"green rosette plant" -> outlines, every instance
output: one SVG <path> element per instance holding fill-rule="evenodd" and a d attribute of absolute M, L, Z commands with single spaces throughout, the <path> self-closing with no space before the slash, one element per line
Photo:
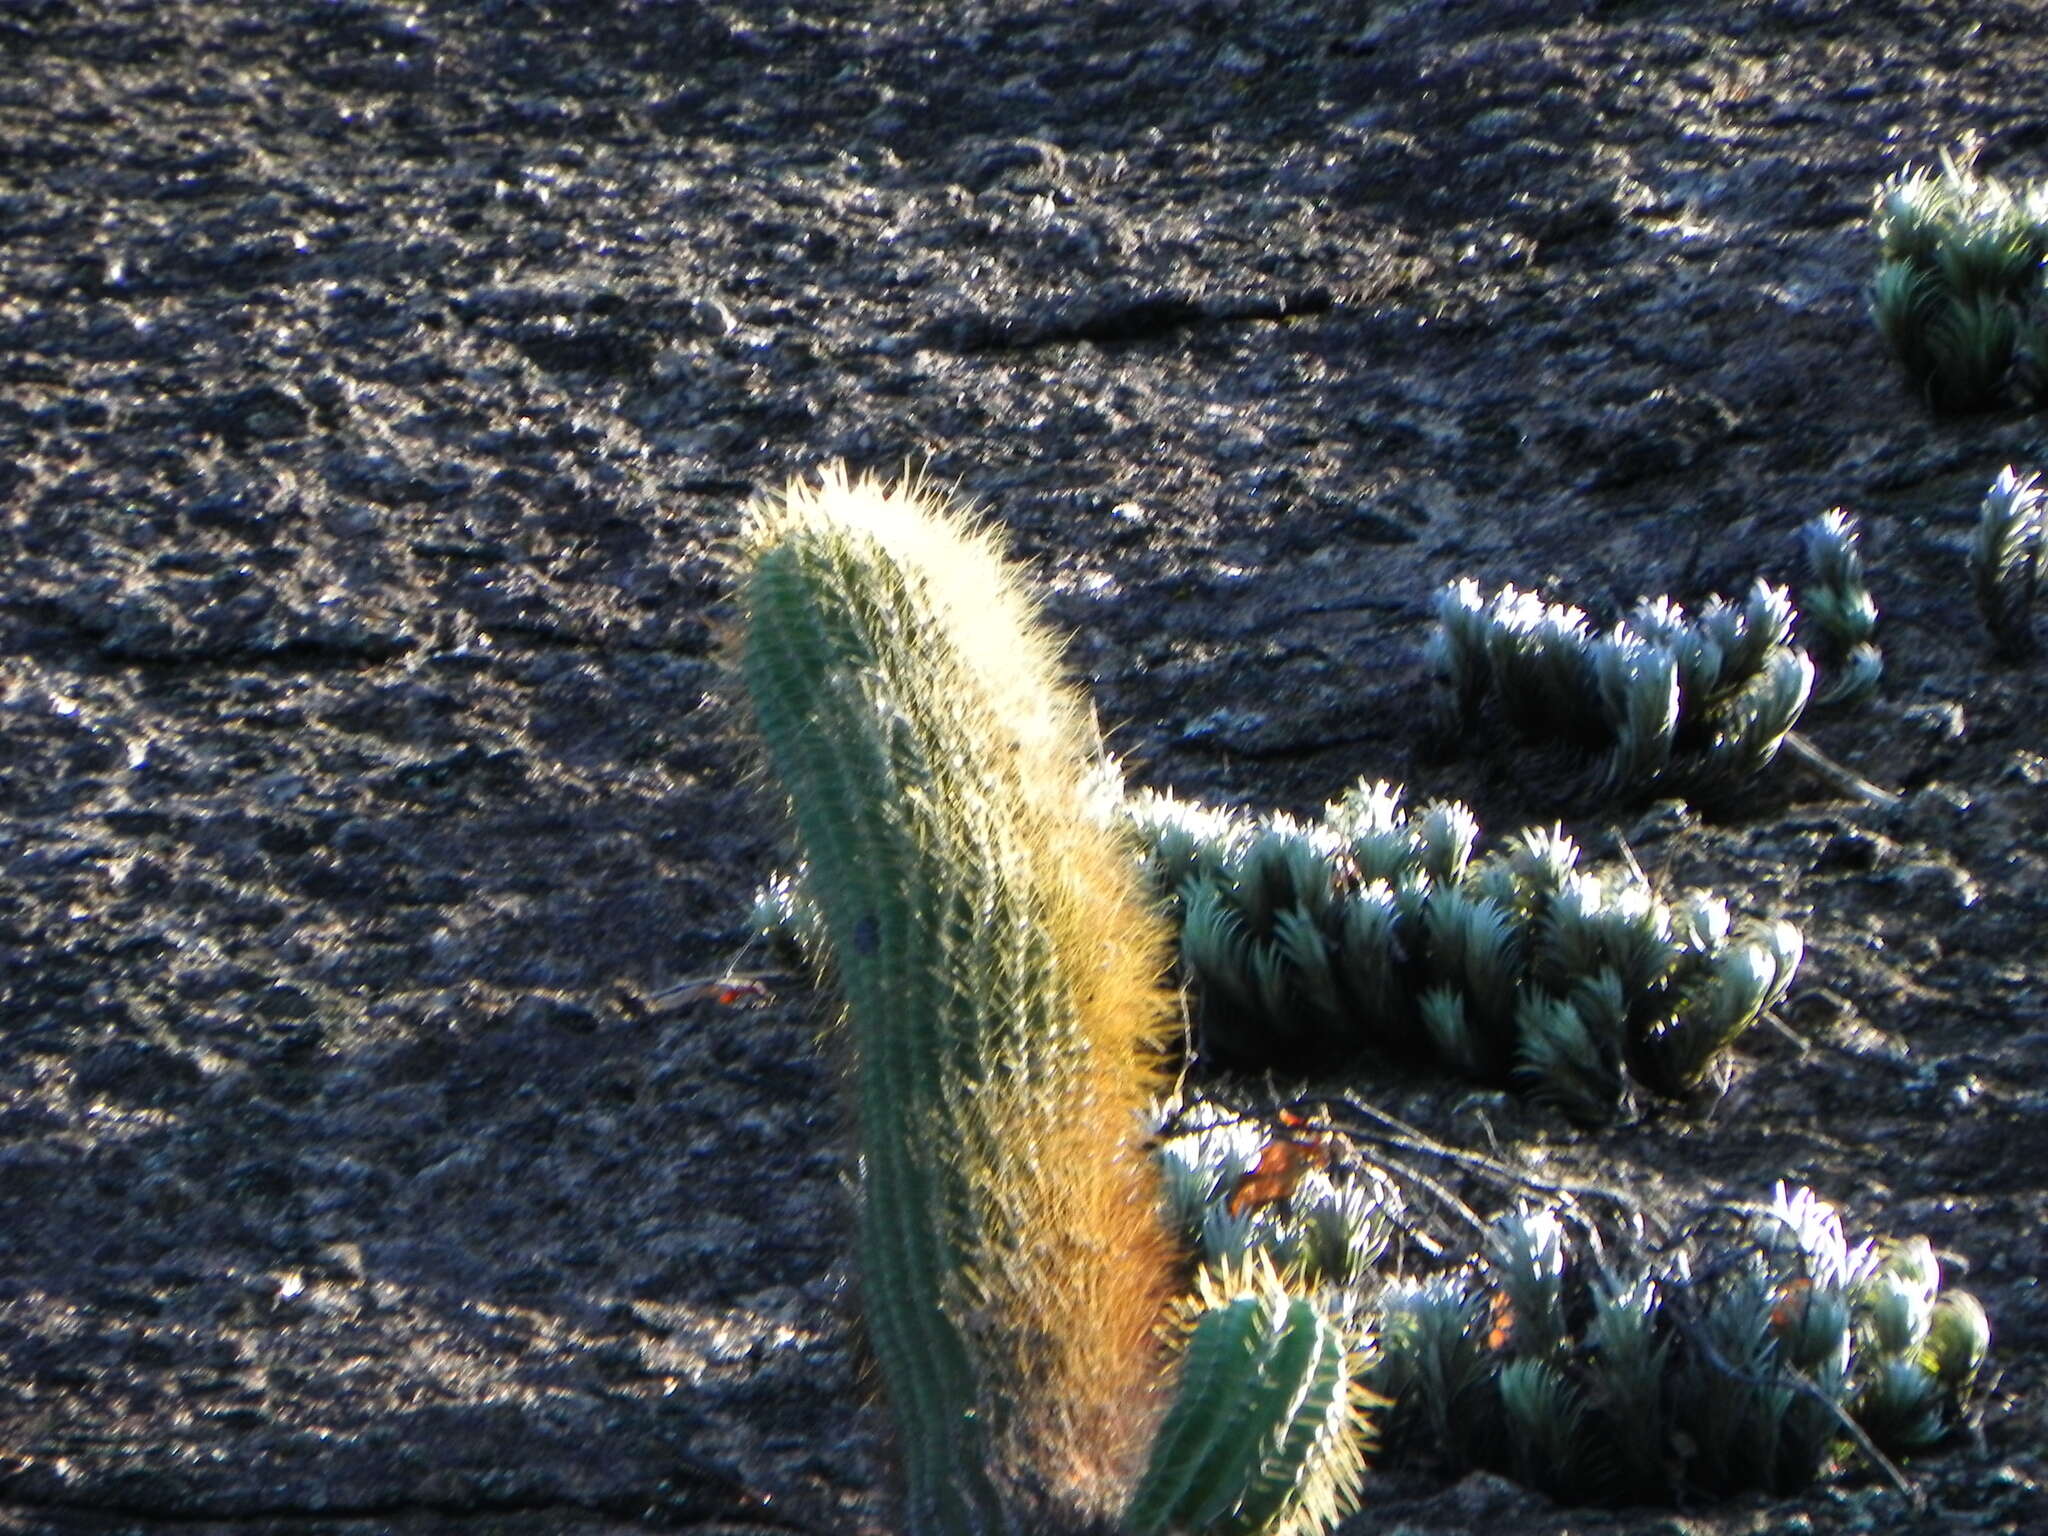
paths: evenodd
<path fill-rule="evenodd" d="M 1801 592 L 1802 636 L 1811 631 L 1808 649 L 1823 663 L 1825 680 L 1814 701 L 1824 705 L 1852 705 L 1869 697 L 1877 688 L 1883 669 L 1882 656 L 1875 642 L 1878 610 L 1868 587 L 1860 547 L 1860 529 L 1855 518 L 1839 507 L 1819 516 L 1803 530 L 1809 585 Z"/>
<path fill-rule="evenodd" d="M 2041 313 L 2042 261 L 2048 250 L 2048 190 L 2013 186 L 1973 172 L 1945 153 L 1938 168 L 1909 168 L 1880 185 L 1872 221 L 1880 248 L 1880 264 L 1870 292 L 1870 315 L 1916 391 L 1938 412 L 1961 413 L 1992 409 L 2004 402 L 2016 381 L 2038 403 L 2048 379 L 2048 338 Z"/>
<path fill-rule="evenodd" d="M 1453 582 L 1440 596 L 1430 658 L 1449 695 L 1459 730 L 1477 733 L 1490 700 L 1512 730 L 1525 738 L 1555 740 L 1603 758 L 1597 785 L 1605 796 L 1680 794 L 1705 800 L 1729 794 L 1769 764 L 1808 703 L 1816 676 L 1812 660 L 1789 641 L 1796 614 L 1785 589 L 1759 580 L 1740 603 L 1714 597 L 1693 617 L 1669 597 L 1645 598 L 1605 633 L 1597 632 L 1583 611 L 1507 584 L 1489 597 L 1470 579 Z"/>
<path fill-rule="evenodd" d="M 1637 1087 L 1664 1098 L 1685 1096 L 1711 1075 L 1723 1051 L 1790 987 L 1803 950 L 1798 931 L 1785 921 L 1736 921 L 1723 900 L 1698 892 L 1667 898 L 1631 867 L 1583 868 L 1578 845 L 1559 828 L 1528 830 L 1489 851 L 1468 807 L 1440 801 L 1409 811 L 1399 787 L 1362 780 L 1313 822 L 1232 815 L 1147 791 L 1124 807 L 1147 850 L 1148 873 L 1179 919 L 1181 958 L 1200 999 L 1198 1051 L 1212 1066 L 1246 1069 L 1323 1067 L 1375 1056 L 1432 1062 L 1481 1081 L 1519 1084 L 1580 1123 L 1601 1124 L 1628 1113 Z"/>
<path fill-rule="evenodd" d="M 2035 476 L 2022 476 L 2010 465 L 1999 474 L 1983 500 L 1970 548 L 1969 568 L 1973 597 L 1997 653 L 2010 661 L 2030 658 L 2038 648 L 2032 610 L 2048 561 L 2048 499 Z"/>

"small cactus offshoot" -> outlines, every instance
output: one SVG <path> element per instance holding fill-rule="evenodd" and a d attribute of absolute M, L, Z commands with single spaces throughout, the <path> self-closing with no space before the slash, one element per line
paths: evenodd
<path fill-rule="evenodd" d="M 1910 169 L 1886 181 L 1878 190 L 1873 220 L 1881 250 L 1880 267 L 1870 293 L 1872 318 L 1916 389 L 1937 412 L 1967 412 L 1994 408 L 2004 402 L 2018 366 L 2037 402 L 2048 373 L 2038 310 L 2044 253 L 2048 253 L 2048 188 L 2015 188 L 1975 174 L 1944 154 L 1939 170 Z"/>
<path fill-rule="evenodd" d="M 1833 705 L 1859 702 L 1875 691 L 1883 671 L 1882 656 L 1874 642 L 1878 611 L 1867 585 L 1859 546 L 1860 530 L 1855 519 L 1843 509 L 1833 509 L 1811 522 L 1803 532 L 1810 584 L 1802 594 L 1802 616 L 1812 624 L 1802 626 L 1802 638 L 1809 638 L 1809 649 L 1824 662 L 1825 683 L 1816 696 L 1815 703 Z"/>
<path fill-rule="evenodd" d="M 2001 472 L 1985 496 L 1970 549 L 1969 563 L 1974 599 L 1998 652 L 2011 660 L 2031 657 L 2038 645 L 2033 626 L 2032 608 L 2048 559 L 2048 499 L 2035 476 L 2021 476 L 2010 466 Z"/>
<path fill-rule="evenodd" d="M 1358 1383 L 1370 1356 L 1342 1321 L 1290 1286 L 1265 1256 L 1256 1253 L 1243 1262 L 1203 1273 L 1182 1349 L 1178 1395 L 1154 1439 L 1149 1466 L 1122 1517 L 1122 1527 L 1133 1536 L 1188 1531 L 1227 1536 L 1314 1536 L 1356 1508 L 1367 1442 L 1365 1411 L 1372 1401 Z"/>
<path fill-rule="evenodd" d="M 1815 679 L 1812 661 L 1789 642 L 1795 614 L 1786 590 L 1760 580 L 1740 603 L 1713 597 L 1694 618 L 1668 597 L 1643 600 L 1604 635 L 1596 631 L 1583 611 L 1508 585 L 1488 597 L 1468 578 L 1448 586 L 1439 599 L 1432 657 L 1463 727 L 1472 728 L 1486 699 L 1492 698 L 1511 727 L 1527 737 L 1556 739 L 1605 756 L 1600 787 L 1610 795 L 1637 795 L 1659 790 L 1703 797 L 1727 793 L 1769 764 L 1806 705 Z"/>
<path fill-rule="evenodd" d="M 1785 921 L 1736 921 L 1724 901 L 1698 892 L 1667 898 L 1629 867 L 1582 869 L 1579 847 L 1559 829 L 1527 831 L 1488 851 L 1469 809 L 1447 801 L 1407 810 L 1398 787 L 1361 781 L 1315 822 L 1234 816 L 1147 791 L 1126 803 L 1153 882 L 1181 924 L 1181 958 L 1200 995 L 1198 1054 L 1217 1067 L 1309 1066 L 1369 1055 L 1435 1062 L 1477 1080 L 1518 1084 L 1580 1123 L 1601 1124 L 1628 1113 L 1636 1086 L 1663 1097 L 1683 1097 L 1711 1074 L 1724 1050 L 1788 989 L 1802 954 L 1799 932 Z"/>

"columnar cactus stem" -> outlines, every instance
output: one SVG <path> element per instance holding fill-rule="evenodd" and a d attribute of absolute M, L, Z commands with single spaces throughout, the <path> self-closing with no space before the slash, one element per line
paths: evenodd
<path fill-rule="evenodd" d="M 900 1426 L 911 1532 L 924 1536 L 1078 1527 L 1114 1516 L 1135 1483 L 1160 1410 L 1158 1326 L 1176 1258 L 1162 1218 L 1160 1174 L 1141 1143 L 1171 999 L 1163 984 L 1167 935 L 1099 789 L 1101 752 L 1085 705 L 1057 682 L 1055 649 L 1000 564 L 993 541 L 915 486 L 891 488 L 834 473 L 753 504 L 742 532 L 743 674 L 774 767 L 789 795 L 821 938 L 845 994 L 863 1172 L 859 1248 L 869 1331 Z"/>

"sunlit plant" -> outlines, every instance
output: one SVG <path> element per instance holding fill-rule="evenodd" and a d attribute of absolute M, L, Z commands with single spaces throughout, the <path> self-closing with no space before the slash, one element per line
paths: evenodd
<path fill-rule="evenodd" d="M 2037 646 L 2031 611 L 2048 556 L 2048 499 L 2035 476 L 2022 476 L 2009 466 L 2001 472 L 1983 499 L 1970 550 L 1969 564 L 1974 600 L 1998 653 L 2012 660 L 2032 656 Z"/>
<path fill-rule="evenodd" d="M 1878 190 L 1872 218 L 1882 257 L 1869 297 L 1872 318 L 1917 391 L 1939 412 L 1965 412 L 1994 408 L 2005 400 L 2019 363 L 2037 398 L 2048 367 L 2039 312 L 2043 255 L 2048 253 L 2048 188 L 2012 186 L 1974 172 L 1945 153 L 1938 168 L 1910 168 L 1887 180 Z"/>
<path fill-rule="evenodd" d="M 1364 780 L 1330 805 L 1319 822 L 1231 815 L 1149 791 L 1126 803 L 1151 879 L 1180 925 L 1180 955 L 1199 997 L 1198 1053 L 1210 1066 L 1250 1068 L 1330 1066 L 1373 1057 L 1428 1061 L 1480 1081 L 1518 1084 L 1580 1123 L 1602 1123 L 1628 1113 L 1638 1089 L 1663 1097 L 1684 1096 L 1710 1077 L 1727 1047 L 1788 989 L 1802 954 L 1798 931 L 1785 921 L 1736 921 L 1724 900 L 1698 891 L 1666 896 L 1628 865 L 1583 868 L 1579 846 L 1559 828 L 1527 830 L 1489 850 L 1468 807 L 1441 801 L 1409 810 L 1398 786 Z"/>
<path fill-rule="evenodd" d="M 1510 726 L 1524 737 L 1560 740 L 1601 756 L 1600 786 L 1611 796 L 1673 791 L 1704 798 L 1729 792 L 1770 763 L 1808 701 L 1816 674 L 1808 655 L 1790 643 L 1795 613 L 1786 589 L 1759 580 L 1740 603 L 1714 596 L 1694 617 L 1669 597 L 1645 598 L 1603 634 L 1581 609 L 1506 584 L 1489 597 L 1468 578 L 1449 585 L 1440 596 L 1430 658 L 1451 696 L 1457 722 L 1469 734 L 1483 729 L 1482 710 L 1490 699 Z"/>
<path fill-rule="evenodd" d="M 1429 1462 L 1453 1474 L 1476 1468 L 1501 1472 L 1567 1503 L 1676 1503 L 1755 1490 L 1785 1495 L 1808 1484 L 1859 1435 L 1872 1451 L 1895 1456 L 1925 1451 L 1947 1439 L 1962 1421 L 1989 1348 L 1990 1326 L 1976 1298 L 1946 1286 L 1927 1239 L 1848 1241 L 1840 1212 L 1809 1190 L 1779 1185 L 1766 1207 L 1711 1207 L 1674 1241 L 1644 1253 L 1617 1226 L 1601 1230 L 1577 1207 L 1523 1206 L 1494 1218 L 1466 1259 L 1365 1277 L 1332 1312 L 1360 1316 L 1379 1339 L 1379 1357 L 1363 1384 L 1388 1402 L 1380 1424 L 1387 1462 Z M 1237 1185 L 1242 1154 L 1259 1140 L 1258 1125 L 1218 1114 L 1164 1144 L 1162 1157 L 1204 1169 L 1211 1204 L 1176 1207 L 1176 1218 L 1192 1238 Z M 1403 1218 L 1397 1185 L 1376 1173 L 1366 1200 L 1383 1205 L 1382 1230 Z M 1280 1227 L 1300 1218 L 1282 1204 L 1271 1219 Z"/>
<path fill-rule="evenodd" d="M 1810 629 L 1809 649 L 1823 661 L 1825 682 L 1816 695 L 1817 704 L 1845 704 L 1860 702 L 1875 691 L 1883 671 L 1882 656 L 1874 640 L 1879 612 L 1868 588 L 1860 548 L 1860 527 L 1851 515 L 1839 508 L 1821 515 L 1804 529 L 1806 562 L 1810 580 L 1801 597 L 1802 636 Z"/>

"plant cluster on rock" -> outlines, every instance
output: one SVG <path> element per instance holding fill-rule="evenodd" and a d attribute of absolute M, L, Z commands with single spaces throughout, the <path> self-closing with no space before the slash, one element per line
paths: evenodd
<path fill-rule="evenodd" d="M 2016 187 L 1973 172 L 1945 154 L 1938 169 L 1909 169 L 1883 183 L 1878 192 L 1874 220 L 1882 260 L 1871 291 L 1871 316 L 1914 387 L 1936 411 L 1956 413 L 1992 409 L 2017 392 L 2036 405 L 2048 394 L 2048 317 L 2042 313 L 2042 259 L 2048 251 L 2048 188 Z"/>
<path fill-rule="evenodd" d="M 1340 1158 L 1337 1137 L 1292 1118 L 1274 1135 L 1201 1101 L 1164 1113 L 1169 910 L 1204 1001 L 1200 1051 L 1215 1066 L 1325 1065 L 1372 1052 L 1419 1055 L 1484 1080 L 1519 1081 L 1585 1124 L 1613 1119 L 1643 1090 L 1683 1095 L 1792 980 L 1802 943 L 1789 922 L 1736 921 L 1718 897 L 1659 894 L 1634 867 L 1588 870 L 1563 830 L 1529 831 L 1485 851 L 1472 812 L 1448 801 L 1408 811 L 1394 786 L 1361 782 L 1313 824 L 1206 810 L 1155 793 L 1126 798 L 1081 700 L 1056 682 L 1055 650 L 986 536 L 924 491 L 828 475 L 755 502 L 741 534 L 742 672 L 773 767 L 787 791 L 803 864 L 759 898 L 756 920 L 794 938 L 842 990 L 861 1172 L 857 1250 L 870 1338 L 899 1428 L 907 1529 L 918 1536 L 1046 1531 L 1316 1536 L 1356 1507 L 1367 1448 L 1506 1472 L 1564 1499 L 1659 1500 L 1802 1485 L 1842 1438 L 1917 1450 L 1949 1433 L 1985 1355 L 1989 1325 L 1967 1294 L 1945 1294 L 1927 1243 L 1848 1246 L 1834 1210 L 1801 1189 L 1760 1212 L 1719 1213 L 1653 1248 L 1562 1203 L 1495 1217 L 1462 1265 L 1432 1239 L 1424 1268 L 1389 1261 L 1391 1234 L 1408 1229 L 1403 1171 Z M 1752 757 L 1785 729 L 1782 700 L 1730 705 L 1710 684 L 1806 697 L 1812 665 L 1785 644 L 1790 604 L 1763 586 L 1744 610 L 1718 604 L 1697 625 L 1652 604 L 1613 651 L 1660 656 L 1667 694 L 1733 710 L 1726 753 Z M 1852 531 L 1833 523 L 1815 536 L 1844 635 L 1861 634 Z M 1539 648 L 1511 660 L 1540 674 L 1567 653 Z"/>
<path fill-rule="evenodd" d="M 1370 1055 L 1430 1061 L 1482 1082 L 1519 1083 L 1581 1123 L 1600 1124 L 1627 1112 L 1635 1087 L 1676 1098 L 1699 1086 L 1723 1051 L 1789 988 L 1803 949 L 1797 929 L 1784 921 L 1735 921 L 1725 900 L 1695 891 L 1668 900 L 1632 867 L 1582 868 L 1579 846 L 1559 828 L 1527 830 L 1484 852 L 1473 812 L 1452 801 L 1406 810 L 1399 787 L 1361 781 L 1310 824 L 1282 815 L 1252 818 L 1145 792 L 1126 804 L 1154 884 L 1178 915 L 1182 959 L 1200 997 L 1199 1055 L 1218 1068 L 1329 1068 Z"/>
<path fill-rule="evenodd" d="M 1602 634 L 1582 609 L 1506 584 L 1489 597 L 1469 578 L 1447 587 L 1439 599 L 1431 657 L 1450 694 L 1456 725 L 1468 735 L 1481 732 L 1488 704 L 1523 738 L 1557 740 L 1601 757 L 1600 790 L 1615 797 L 1661 791 L 1703 798 L 1726 794 L 1769 764 L 1808 703 L 1816 675 L 1811 658 L 1789 642 L 1796 614 L 1786 589 L 1759 580 L 1740 603 L 1712 597 L 1695 618 L 1669 596 L 1645 599 Z"/>
<path fill-rule="evenodd" d="M 1925 1238 L 1848 1242 L 1839 1212 L 1808 1190 L 1779 1185 L 1768 1207 L 1715 1207 L 1655 1248 L 1577 1205 L 1526 1206 L 1493 1219 L 1463 1260 L 1384 1271 L 1390 1235 L 1409 1221 L 1398 1178 L 1360 1158 L 1333 1167 L 1326 1142 L 1200 1101 L 1165 1117 L 1160 1147 L 1175 1219 L 1206 1263 L 1229 1266 L 1264 1258 L 1318 1289 L 1332 1314 L 1363 1318 L 1378 1340 L 1377 1362 L 1366 1375 L 1386 1456 L 1503 1473 L 1563 1501 L 1668 1504 L 1747 1491 L 1790 1492 L 1808 1483 L 1857 1429 L 1880 1451 L 1903 1455 L 1940 1443 L 1960 1422 L 1988 1348 L 1989 1326 L 1973 1295 L 1942 1285 L 1941 1266 Z M 1322 1153 L 1281 1196 L 1246 1201 L 1280 1147 Z"/>

